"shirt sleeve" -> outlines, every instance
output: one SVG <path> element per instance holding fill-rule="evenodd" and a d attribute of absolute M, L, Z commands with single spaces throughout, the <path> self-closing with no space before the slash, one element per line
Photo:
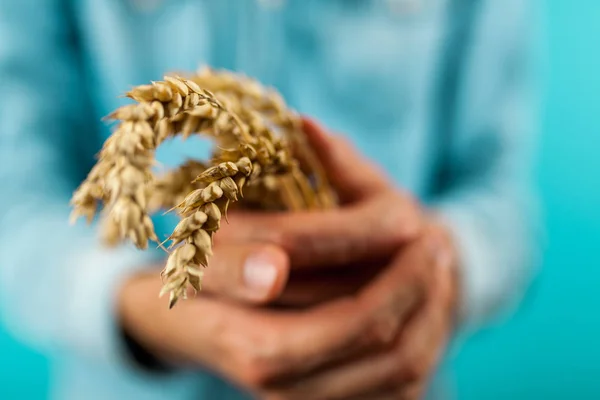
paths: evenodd
<path fill-rule="evenodd" d="M 45 352 L 68 351 L 103 362 L 113 362 L 123 354 L 114 315 L 115 292 L 125 276 L 146 265 L 156 254 L 124 248 L 112 252 L 101 248 L 95 229 L 80 223 L 73 227 L 68 224 L 70 195 L 89 169 L 98 139 L 94 126 L 76 44 L 76 39 L 63 0 L 8 0 L 0 3 L 0 133 L 0 305 L 6 325 L 29 344 Z"/>
<path fill-rule="evenodd" d="M 459 315 L 463 327 L 477 326 L 500 311 L 508 310 L 520 299 L 532 274 L 538 255 L 536 243 L 539 238 L 538 213 L 531 177 L 537 110 L 535 89 L 538 85 L 535 75 L 538 56 L 534 46 L 537 35 L 535 1 L 511 0 L 507 1 L 483 0 L 456 3 L 469 4 L 469 9 L 456 10 L 463 16 L 470 15 L 471 23 L 467 25 L 458 23 L 454 28 L 463 30 L 456 44 L 462 51 L 453 53 L 454 69 L 449 78 L 455 86 L 451 103 L 446 103 L 452 117 L 444 120 L 445 124 L 442 128 L 449 139 L 445 147 L 439 188 L 434 203 L 434 209 L 453 231 L 460 256 L 460 279 L 462 296 L 460 300 Z"/>

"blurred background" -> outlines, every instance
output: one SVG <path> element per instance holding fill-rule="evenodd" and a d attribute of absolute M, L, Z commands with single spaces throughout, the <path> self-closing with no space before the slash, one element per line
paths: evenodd
<path fill-rule="evenodd" d="M 488 327 L 469 340 L 451 361 L 456 379 L 458 398 L 462 400 L 503 399 L 600 399 L 600 312 L 600 270 L 598 251 L 600 243 L 600 182 L 597 178 L 600 170 L 600 54 L 598 45 L 600 38 L 600 2 L 596 0 L 546 0 L 546 43 L 548 55 L 541 148 L 537 171 L 537 180 L 545 205 L 545 220 L 547 231 L 543 269 L 518 313 L 508 321 Z M 21 346 L 0 329 L 0 399 L 44 399 L 48 381 L 48 362 L 42 357 Z"/>

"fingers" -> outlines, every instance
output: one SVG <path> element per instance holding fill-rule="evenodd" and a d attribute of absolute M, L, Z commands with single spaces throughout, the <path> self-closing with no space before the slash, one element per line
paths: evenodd
<path fill-rule="evenodd" d="M 372 299 L 364 294 L 369 290 L 361 292 L 357 298 L 345 298 L 304 310 L 279 310 L 248 307 L 238 303 L 226 302 L 209 296 L 185 301 L 170 311 L 156 296 L 156 290 L 161 282 L 152 275 L 152 284 L 143 290 L 136 290 L 128 296 L 137 305 L 130 307 L 129 329 L 140 342 L 160 354 L 167 354 L 171 360 L 190 361 L 210 368 L 243 386 L 263 393 L 274 383 L 295 379 L 298 383 L 304 377 L 360 357 L 378 354 L 386 354 L 396 341 L 401 328 L 416 310 L 418 297 L 410 297 L 414 292 L 403 290 L 397 281 L 396 289 L 401 295 L 385 295 Z M 371 380 L 359 373 L 358 368 L 348 367 L 344 372 L 352 377 L 354 391 L 371 389 L 374 383 L 385 378 L 387 369 L 395 367 L 394 357 L 371 362 L 363 362 L 362 366 L 370 366 L 372 371 Z M 219 262 L 248 259 L 242 252 L 235 256 L 224 250 L 222 254 L 230 254 Z M 345 379 L 331 374 L 327 379 L 315 380 L 314 386 L 331 378 L 340 383 Z M 413 281 L 409 274 L 403 277 L 408 287 Z M 335 395 L 343 393 L 337 384 L 328 390 L 336 390 Z M 413 256 L 403 259 L 406 263 L 418 260 Z M 380 277 L 377 277 L 372 286 L 380 285 Z M 228 264 L 211 264 L 212 268 Z"/>
<path fill-rule="evenodd" d="M 336 298 L 355 295 L 358 291 L 366 282 L 357 276 L 352 276 L 347 278 L 340 277 L 337 281 L 330 279 L 320 280 L 316 277 L 298 282 L 294 280 L 287 286 L 281 296 L 277 299 L 275 304 L 287 307 L 308 307 L 336 299 Z"/>
<path fill-rule="evenodd" d="M 283 248 L 289 255 L 293 269 L 317 268 L 343 265 L 371 259 L 374 255 L 384 257 L 392 254 L 401 246 L 418 235 L 423 226 L 422 213 L 417 203 L 410 198 L 391 192 L 373 198 L 355 206 L 317 212 L 279 213 L 230 213 L 230 225 L 223 226 L 215 238 L 217 242 L 222 241 L 228 243 L 255 241 L 271 242 Z"/>
<path fill-rule="evenodd" d="M 215 247 L 214 254 L 205 270 L 203 281 L 203 291 L 224 297 L 254 303 L 265 303 L 278 297 L 285 287 L 289 271 L 289 260 L 286 254 L 282 249 L 270 244 L 244 243 L 229 244 L 223 243 Z"/>
<path fill-rule="evenodd" d="M 433 256 L 428 249 L 426 240 L 419 240 L 412 243 L 396 256 L 391 265 L 379 275 L 366 287 L 359 293 L 359 300 L 379 322 L 379 326 L 372 328 L 381 330 L 381 335 L 393 336 L 399 332 L 412 311 L 426 301 L 427 289 Z"/>
<path fill-rule="evenodd" d="M 259 318 L 247 312 L 238 317 L 248 321 L 242 325 L 254 326 L 261 325 L 259 334 L 220 331 L 222 340 L 235 342 L 242 349 L 239 353 L 247 357 L 254 373 L 251 379 L 255 384 L 285 380 L 290 377 L 301 375 L 340 361 L 390 347 L 407 321 L 423 301 L 423 289 L 418 272 L 426 267 L 429 260 L 420 246 L 415 244 L 397 257 L 387 269 L 375 278 L 368 288 L 360 292 L 357 297 L 341 298 L 309 309 L 292 311 L 262 310 Z"/>
<path fill-rule="evenodd" d="M 376 399 L 400 399 L 415 400 L 422 399 L 431 376 L 440 360 L 444 351 L 451 327 L 452 313 L 449 309 L 448 300 L 452 290 L 449 284 L 451 280 L 447 257 L 440 257 L 438 238 L 425 245 L 432 245 L 431 251 L 433 252 L 434 262 L 431 267 L 432 272 L 428 290 L 432 293 L 426 304 L 411 320 L 403 332 L 393 353 L 396 361 L 390 375 L 394 379 L 386 383 L 392 383 L 392 389 L 388 388 L 377 395 L 364 397 Z"/>
<path fill-rule="evenodd" d="M 227 311 L 221 311 L 214 315 L 205 315 L 202 337 L 213 337 L 205 331 L 210 329 L 212 319 L 228 317 L 213 329 L 217 342 L 211 345 L 210 349 L 204 349 L 203 355 L 208 351 L 212 354 L 209 358 L 212 365 L 217 365 L 219 371 L 227 376 L 235 378 L 236 382 L 246 387 L 266 388 L 273 384 L 298 378 L 318 369 L 383 348 L 390 345 L 390 337 L 370 328 L 379 324 L 354 299 L 340 299 L 305 311 L 250 309 L 240 312 L 234 307 Z M 209 298 L 201 301 L 214 301 Z"/>
<path fill-rule="evenodd" d="M 445 336 L 435 317 L 434 309 L 428 306 L 420 311 L 418 316 L 408 324 L 406 333 L 398 336 L 392 348 L 381 352 L 376 352 L 360 359 L 341 363 L 285 385 L 269 387 L 265 399 L 278 399 L 299 400 L 309 398 L 316 400 L 324 399 L 339 400 L 352 398 L 361 399 L 419 399 L 422 394 L 424 385 L 439 359 Z"/>
<path fill-rule="evenodd" d="M 351 144 L 340 137 L 336 137 L 328 134 L 323 127 L 311 119 L 305 118 L 303 122 L 303 128 L 309 142 L 320 160 L 329 179 L 342 199 L 346 201 L 355 201 L 369 196 L 375 193 L 386 189 L 390 185 L 383 172 L 372 163 L 364 158 Z"/>
<path fill-rule="evenodd" d="M 323 399 L 332 400 L 418 400 L 422 399 L 426 389 L 426 380 L 414 382 L 403 382 L 394 374 L 398 369 L 398 363 L 393 354 L 377 356 L 361 360 L 355 363 L 326 371 L 326 372 L 305 380 L 299 380 L 293 385 L 283 388 L 268 388 L 261 398 L 268 400 L 284 399 L 289 400 L 302 400 L 306 399 L 317 400 Z"/>
<path fill-rule="evenodd" d="M 380 393 L 382 389 L 392 390 L 391 384 L 397 385 L 396 378 L 392 375 L 397 363 L 392 353 L 367 357 L 360 360 L 334 367 L 310 377 L 296 381 L 294 384 L 278 388 L 272 388 L 266 398 L 296 400 L 310 399 L 315 400 L 325 399 L 332 400 L 343 400 L 351 398 L 362 399 L 371 398 L 367 395 L 374 393 Z"/>
<path fill-rule="evenodd" d="M 356 359 L 328 366 L 300 379 L 272 389 L 267 398 L 304 399 L 345 399 L 352 398 L 371 399 L 418 399 L 443 350 L 448 331 L 447 326 L 448 316 L 443 293 L 438 296 L 437 290 L 443 291 L 442 282 L 437 280 L 432 252 L 426 250 L 428 242 L 424 241 L 414 245 L 396 260 L 396 264 L 376 278 L 369 289 L 363 291 L 360 298 L 363 302 L 359 312 L 370 313 L 369 328 L 363 327 L 363 335 L 372 334 L 380 344 L 388 342 L 389 346 Z M 406 306 L 415 292 L 408 288 L 420 286 L 418 274 L 425 269 L 433 270 L 426 280 L 433 279 L 426 288 L 436 293 L 418 308 Z"/>
<path fill-rule="evenodd" d="M 216 310 L 205 308 L 201 302 L 195 299 L 183 301 L 175 308 L 169 309 L 166 300 L 156 296 L 162 284 L 161 280 L 155 271 L 151 270 L 129 277 L 119 288 L 117 299 L 117 311 L 121 328 L 140 345 L 156 357 L 165 362 L 178 366 L 197 365 L 199 360 L 205 360 L 203 350 L 194 345 L 195 340 L 201 343 L 210 343 L 210 335 L 203 332 L 210 333 Z"/>
<path fill-rule="evenodd" d="M 284 291 L 277 300 L 275 304 L 291 307 L 306 307 L 311 306 L 345 296 L 355 296 L 361 288 L 368 284 L 376 275 L 380 273 L 383 267 L 387 262 L 383 261 L 378 263 L 362 263 L 358 265 L 345 267 L 342 274 L 339 269 L 315 271 L 293 271 L 290 276 Z"/>
<path fill-rule="evenodd" d="M 451 262 L 449 258 L 440 254 L 440 245 L 436 237 L 426 243 L 431 250 L 433 261 L 431 265 L 431 272 L 428 290 L 431 294 L 422 310 L 406 328 L 401 339 L 398 356 L 403 379 L 417 383 L 426 380 L 439 361 L 445 348 L 446 341 L 450 332 L 453 319 L 453 287 L 452 282 L 455 278 L 450 267 Z"/>
<path fill-rule="evenodd" d="M 351 377 L 353 392 L 372 389 L 375 383 L 387 378 L 386 371 L 398 372 L 395 360 L 400 360 L 400 367 L 409 372 L 420 352 L 402 354 L 402 357 L 365 360 L 359 358 L 389 353 L 402 329 L 421 303 L 422 297 L 417 271 L 424 270 L 426 257 L 421 258 L 422 249 L 414 243 L 366 288 L 353 297 L 343 298 L 303 310 L 282 310 L 251 307 L 209 296 L 203 296 L 183 302 L 172 310 L 168 310 L 164 301 L 155 297 L 160 280 L 153 274 L 139 284 L 128 285 L 126 301 L 120 301 L 120 315 L 124 316 L 124 325 L 140 343 L 157 354 L 164 355 L 170 360 L 191 362 L 209 367 L 247 388 L 263 391 L 279 382 L 300 381 L 312 375 L 315 379 L 311 385 L 323 385 L 325 381 L 341 382 L 345 380 L 334 371 L 324 378 L 318 378 L 318 374 L 331 370 L 332 366 L 349 364 L 339 372 Z M 205 282 L 213 292 L 227 292 L 229 297 L 244 296 L 244 277 L 243 266 L 258 253 L 262 262 L 284 265 L 285 259 L 278 261 L 280 249 L 264 245 L 234 246 L 217 245 L 208 271 L 216 271 L 212 278 L 207 274 Z M 433 338 L 419 344 L 408 343 L 407 347 L 426 350 L 434 344 Z M 371 369 L 372 375 L 358 373 L 360 365 L 353 368 L 350 363 L 352 359 Z M 340 394 L 344 391 L 337 383 L 329 389 L 332 396 Z M 413 334 L 423 341 L 427 332 L 415 328 Z M 411 373 L 393 376 L 410 381 Z"/>
<path fill-rule="evenodd" d="M 339 301 L 332 303 L 325 309 L 303 312 L 240 308 L 233 305 L 228 307 L 214 299 L 205 298 L 199 301 L 206 305 L 202 307 L 208 311 L 207 302 L 212 303 L 213 313 L 205 316 L 206 320 L 201 328 L 202 332 L 198 337 L 211 338 L 209 348 L 203 347 L 203 358 L 218 371 L 244 387 L 253 388 L 263 388 L 273 382 L 310 371 L 328 361 L 345 354 L 362 340 L 361 331 L 364 321 L 362 317 L 350 312 L 349 301 Z M 340 323 L 346 322 L 344 331 L 340 331 Z"/>
<path fill-rule="evenodd" d="M 435 302 L 430 302 L 407 328 L 402 337 L 399 346 L 399 350 L 397 354 L 397 373 L 399 381 L 417 383 L 421 381 L 426 380 L 438 362 L 445 347 L 445 341 L 448 333 L 447 328 L 445 311 Z"/>
<path fill-rule="evenodd" d="M 294 381 L 299 382 L 314 374 L 314 386 L 332 380 L 339 382 L 350 379 L 357 385 L 352 391 L 373 389 L 372 385 L 381 385 L 384 374 L 386 383 L 415 381 L 425 375 L 440 353 L 430 353 L 443 338 L 436 324 L 443 321 L 444 314 L 439 307 L 428 306 L 428 312 L 420 312 L 427 297 L 425 292 L 436 293 L 428 286 L 435 271 L 432 265 L 438 257 L 427 241 L 419 240 L 406 247 L 371 283 L 354 297 L 342 298 L 308 309 L 298 310 L 248 310 L 244 312 L 228 311 L 228 320 L 236 320 L 238 324 L 230 329 L 222 326 L 218 329 L 218 337 L 224 344 L 215 347 L 215 360 L 228 360 L 221 367 L 231 375 L 242 366 L 245 373 L 240 378 L 243 385 L 266 389 L 275 384 L 280 385 Z M 350 360 L 375 354 L 383 354 L 384 358 L 370 362 L 373 375 L 365 374 L 365 378 L 356 378 L 358 367 L 344 370 L 340 365 L 350 364 Z M 329 376 L 318 378 L 319 371 L 327 371 L 333 368 L 342 368 L 340 373 L 349 374 L 350 378 L 343 379 L 334 372 Z M 404 344 L 401 351 L 389 352 L 400 337 Z M 344 389 L 334 385 L 327 390 L 343 393 Z M 291 394 L 304 390 L 295 385 L 289 389 Z M 249 327 L 240 334 L 239 326 Z M 230 362 L 237 357 L 239 362 Z"/>
<path fill-rule="evenodd" d="M 261 360 L 261 365 L 268 374 L 275 371 L 275 378 L 279 378 L 306 373 L 336 362 L 390 347 L 407 321 L 422 302 L 423 298 L 419 284 L 409 273 L 404 276 L 399 275 L 393 278 L 403 279 L 396 282 L 392 293 L 386 293 L 372 298 L 361 293 L 358 298 L 342 298 L 302 312 L 297 312 L 294 317 L 281 320 L 286 329 L 279 340 L 281 344 L 280 352 L 277 357 Z M 374 282 L 384 279 L 390 279 L 389 274 L 382 273 Z"/>

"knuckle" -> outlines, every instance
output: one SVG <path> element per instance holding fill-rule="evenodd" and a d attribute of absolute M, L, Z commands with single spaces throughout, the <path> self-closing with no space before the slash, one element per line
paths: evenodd
<path fill-rule="evenodd" d="M 328 255 L 330 253 L 330 249 L 322 243 L 317 240 L 310 234 L 299 232 L 282 232 L 278 238 L 278 243 L 280 247 L 286 251 L 296 264 L 305 265 L 316 264 L 325 251 Z"/>
<path fill-rule="evenodd" d="M 280 247 L 289 251 L 295 249 L 298 245 L 298 236 L 286 230 L 278 230 L 272 234 L 271 242 L 276 245 Z"/>
<path fill-rule="evenodd" d="M 397 362 L 392 362 L 390 368 L 383 377 L 380 383 L 381 388 L 391 392 L 393 392 L 405 385 L 402 381 L 400 373 L 400 369 Z"/>
<path fill-rule="evenodd" d="M 359 243 L 355 243 L 342 237 L 337 238 L 333 237 L 322 241 L 314 240 L 309 246 L 314 257 L 315 258 L 327 259 L 330 264 L 337 265 L 341 265 L 348 264 L 355 260 L 355 254 L 364 254 L 360 251 L 365 251 Z"/>
<path fill-rule="evenodd" d="M 386 233 L 390 241 L 395 244 L 402 244 L 408 240 L 415 237 L 419 234 L 422 227 L 421 216 L 421 212 L 415 200 L 399 200 L 397 194 L 393 194 L 392 198 L 386 199 L 387 204 L 397 204 L 393 207 L 388 207 L 388 212 L 381 215 L 381 230 Z"/>
<path fill-rule="evenodd" d="M 243 360 L 239 363 L 241 374 L 241 380 L 250 387 L 257 388 L 263 388 L 269 381 L 273 379 L 273 375 L 272 370 L 268 368 L 268 363 L 266 362 L 264 357 L 257 353 L 253 353 L 245 356 Z"/>
<path fill-rule="evenodd" d="M 368 329 L 367 334 L 369 337 L 371 342 L 380 347 L 386 348 L 394 344 L 399 330 L 399 324 L 396 318 L 392 315 L 381 315 L 374 318 Z"/>
<path fill-rule="evenodd" d="M 393 364 L 393 382 L 390 382 L 393 388 L 406 392 L 407 388 L 418 386 L 425 381 L 429 373 L 426 363 L 421 360 L 420 358 L 410 354 L 410 350 L 402 345 L 396 347 L 393 352 L 394 361 Z"/>
<path fill-rule="evenodd" d="M 263 332 L 263 334 L 252 337 L 248 337 L 246 343 L 236 351 L 238 358 L 237 364 L 240 371 L 240 378 L 243 383 L 253 388 L 262 388 L 276 377 L 278 371 L 277 366 L 280 359 L 281 347 L 276 340 L 273 339 L 273 336 Z"/>
<path fill-rule="evenodd" d="M 423 363 L 415 362 L 410 362 L 400 367 L 400 373 L 403 382 L 408 383 L 412 383 L 417 382 L 425 378 L 427 372 L 425 368 Z"/>
<path fill-rule="evenodd" d="M 242 229 L 245 231 L 243 237 L 248 240 L 274 244 L 281 247 L 284 243 L 286 238 L 286 226 L 288 225 L 287 216 L 281 215 L 273 215 L 271 216 L 264 216 L 256 217 L 252 224 L 239 224 L 234 230 Z"/>
<path fill-rule="evenodd" d="M 255 388 L 260 388 L 264 387 L 269 380 L 270 376 L 265 370 L 258 365 L 254 364 L 249 364 L 243 367 L 241 379 L 244 384 L 250 387 Z"/>

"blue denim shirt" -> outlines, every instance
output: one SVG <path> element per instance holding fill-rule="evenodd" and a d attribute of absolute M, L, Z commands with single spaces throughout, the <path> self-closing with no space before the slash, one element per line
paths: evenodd
<path fill-rule="evenodd" d="M 114 313 L 115 293 L 121 281 L 156 255 L 125 248 L 110 252 L 100 247 L 94 228 L 67 225 L 69 196 L 93 164 L 93 157 L 111 131 L 100 119 L 125 101 L 117 97 L 132 86 L 161 78 L 163 73 L 175 70 L 192 70 L 203 64 L 239 70 L 277 87 L 293 107 L 322 121 L 330 128 L 348 136 L 365 153 L 384 168 L 398 185 L 413 193 L 449 224 L 455 235 L 461 258 L 461 319 L 463 326 L 474 326 L 519 297 L 530 274 L 533 254 L 532 229 L 535 213 L 530 194 L 530 148 L 536 129 L 532 37 L 536 19 L 532 1 L 514 0 L 193 0 L 0 0 L 0 276 L 3 311 L 9 326 L 27 342 L 49 353 L 55 362 L 53 396 L 62 399 L 178 399 L 235 397 L 235 392 L 210 375 L 188 370 L 157 377 L 132 368 L 118 334 Z M 177 140 L 159 151 L 159 159 L 169 166 L 206 151 L 206 143 L 182 146 Z M 164 232 L 172 221 L 158 221 Z"/>

